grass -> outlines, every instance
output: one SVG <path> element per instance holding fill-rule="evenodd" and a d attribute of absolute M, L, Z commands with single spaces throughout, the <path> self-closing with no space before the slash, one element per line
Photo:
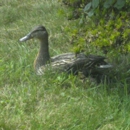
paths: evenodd
<path fill-rule="evenodd" d="M 64 31 L 66 27 L 72 28 L 76 28 L 76 21 L 69 21 L 63 16 L 65 15 L 60 15 L 61 4 L 56 0 L 36 0 L 25 0 L 21 1 L 17 0 L 1 0 L 0 5 L 0 20 L 1 18 L 0 25 L 1 34 L 0 37 L 0 111 L 0 130 L 120 130 L 130 130 L 130 102 L 129 104 L 130 97 L 127 92 L 128 85 L 125 83 L 125 87 L 121 87 L 121 83 L 114 84 L 110 86 L 105 84 L 101 84 L 97 85 L 94 82 L 93 84 L 88 81 L 83 82 L 76 77 L 71 75 L 63 82 L 65 75 L 59 74 L 52 75 L 48 72 L 43 76 L 38 76 L 34 73 L 33 68 L 33 61 L 36 54 L 38 50 L 38 45 L 36 40 L 23 43 L 19 43 L 18 39 L 26 34 L 35 26 L 40 24 L 45 25 L 49 33 L 50 37 L 49 41 L 50 43 L 50 51 L 51 55 L 54 55 L 70 51 L 72 47 L 69 43 L 69 35 Z"/>

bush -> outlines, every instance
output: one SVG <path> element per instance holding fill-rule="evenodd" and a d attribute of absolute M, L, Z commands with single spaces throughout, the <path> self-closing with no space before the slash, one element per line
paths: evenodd
<path fill-rule="evenodd" d="M 129 43 L 130 39 L 130 25 L 129 23 L 130 19 L 129 14 L 130 16 L 129 10 L 130 12 L 130 1 L 126 0 L 122 1 L 123 0 L 87 0 L 89 1 L 81 0 L 68 0 L 64 1 L 62 2 L 66 4 L 72 9 L 73 13 L 72 12 L 69 18 L 70 19 L 79 18 L 79 21 L 80 29 L 74 30 L 71 31 L 70 34 L 72 37 L 74 45 L 74 52 L 78 52 L 82 50 L 88 50 L 88 47 L 93 49 L 93 47 L 95 47 L 103 50 L 104 53 L 111 52 L 118 52 L 125 53 L 130 51 L 130 47 Z M 78 35 L 81 34 L 83 35 Z"/>

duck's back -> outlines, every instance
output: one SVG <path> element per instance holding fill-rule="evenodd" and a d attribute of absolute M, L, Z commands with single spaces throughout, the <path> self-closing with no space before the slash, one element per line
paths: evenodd
<path fill-rule="evenodd" d="M 56 56 L 52 57 L 51 60 L 51 67 L 56 70 L 70 73 L 77 74 L 78 71 L 81 71 L 86 69 L 87 70 L 89 69 L 87 68 L 92 68 L 96 66 L 94 65 L 104 65 L 107 63 L 104 61 L 105 57 L 100 56 L 90 55 L 86 56 L 85 54 L 81 53 L 76 55 L 73 53 L 66 53 Z"/>

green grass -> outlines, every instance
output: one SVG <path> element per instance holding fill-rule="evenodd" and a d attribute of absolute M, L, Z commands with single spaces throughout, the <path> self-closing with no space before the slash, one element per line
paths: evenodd
<path fill-rule="evenodd" d="M 26 1 L 26 0 L 21 1 L 17 0 L 1 0 L 0 5 L 0 28 L 1 32 L 0 39 L 0 130 L 120 130 L 130 130 L 130 102 L 129 104 L 130 97 L 127 92 L 128 84 L 122 87 L 121 83 L 112 84 L 111 86 L 101 84 L 97 85 L 87 80 L 83 82 L 77 77 L 71 75 L 63 82 L 66 76 L 64 74 L 54 75 L 48 72 L 43 76 L 38 76 L 34 73 L 33 66 L 33 61 L 38 50 L 39 45 L 37 44 L 38 40 L 29 41 L 25 43 L 21 43 L 17 40 L 29 32 L 34 26 L 41 24 L 47 27 L 50 37 L 49 41 L 50 43 L 50 51 L 51 55 L 54 55 L 69 51 L 73 48 L 69 43 L 70 36 L 64 31 L 67 27 L 72 28 L 76 28 L 76 21 L 68 21 L 63 15 L 59 15 L 64 12 L 59 11 L 61 7 L 60 3 L 56 0 L 30 0 Z"/>

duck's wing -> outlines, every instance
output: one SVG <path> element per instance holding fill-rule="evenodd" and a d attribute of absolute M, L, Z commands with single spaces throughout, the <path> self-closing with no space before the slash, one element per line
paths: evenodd
<path fill-rule="evenodd" d="M 64 57 L 60 58 L 58 57 L 50 63 L 52 68 L 54 69 L 52 70 L 57 70 L 63 72 L 67 70 L 73 63 L 74 61 L 75 63 L 75 58 L 69 57 L 70 58 L 66 57 L 62 58 Z"/>
<path fill-rule="evenodd" d="M 57 56 L 51 57 L 51 65 L 53 69 L 56 69 L 62 71 L 67 71 L 69 67 L 70 68 L 77 60 L 77 63 L 79 58 L 80 60 L 86 58 L 86 55 L 82 54 L 84 53 L 81 53 L 77 55 L 76 55 L 73 53 L 63 53 L 65 54 L 61 54 Z"/>
<path fill-rule="evenodd" d="M 73 53 L 65 53 L 57 56 L 51 57 L 51 61 L 49 67 L 50 65 L 52 69 L 56 71 L 63 72 L 71 73 L 76 74 L 79 72 L 77 71 L 86 71 L 84 72 L 92 70 L 95 68 L 109 68 L 107 61 L 106 63 L 105 60 L 106 58 L 102 56 L 89 55 L 87 56 L 82 53 L 76 55 Z M 46 66 L 47 68 L 47 65 Z"/>
<path fill-rule="evenodd" d="M 77 71 L 91 71 L 97 69 L 107 69 L 112 67 L 112 65 L 108 64 L 105 60 L 106 58 L 102 56 L 89 55 L 85 57 L 80 58 L 82 57 L 76 59 L 67 69 L 66 71 L 70 73 L 70 72 L 75 73 L 79 72 Z M 86 72 L 88 73 L 90 72 Z"/>

